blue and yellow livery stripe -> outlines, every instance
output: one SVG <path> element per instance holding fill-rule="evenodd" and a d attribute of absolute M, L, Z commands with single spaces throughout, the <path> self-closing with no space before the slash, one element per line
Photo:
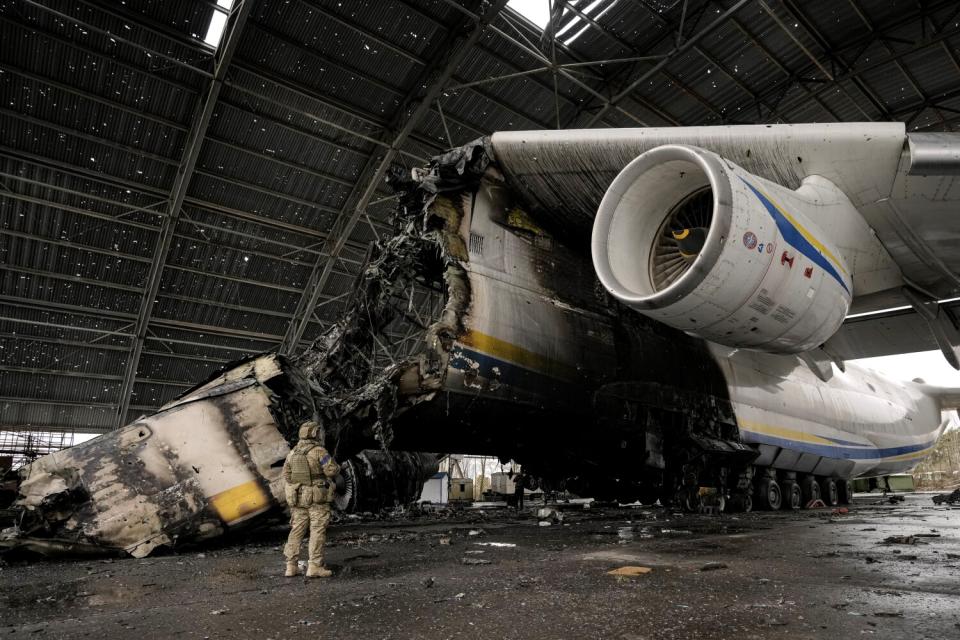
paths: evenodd
<path fill-rule="evenodd" d="M 927 455 L 934 445 L 935 441 L 916 444 L 881 448 L 871 444 L 862 444 L 821 436 L 783 427 L 747 421 L 739 420 L 740 429 L 746 442 L 771 445 L 833 459 L 894 461 L 915 459 Z"/>
<path fill-rule="evenodd" d="M 768 196 L 741 177 L 745 185 L 750 189 L 773 218 L 778 229 L 786 242 L 823 269 L 838 282 L 849 293 L 851 293 L 840 272 L 848 275 L 842 264 L 831 251 L 818 240 L 792 216 L 781 207 L 772 201 Z"/>
<path fill-rule="evenodd" d="M 466 372 L 477 368 L 475 373 L 484 378 L 491 379 L 496 378 L 500 383 L 536 394 L 561 392 L 566 393 L 568 389 L 572 389 L 577 373 L 574 367 L 486 334 L 475 331 L 470 331 L 459 338 L 453 349 L 449 367 Z M 494 367 L 498 371 L 494 375 Z"/>
<path fill-rule="evenodd" d="M 474 330 L 470 330 L 458 338 L 458 342 L 474 351 L 530 370 L 548 376 L 570 380 L 575 379 L 576 373 L 575 368 L 567 364 L 529 350 L 496 337 Z"/>

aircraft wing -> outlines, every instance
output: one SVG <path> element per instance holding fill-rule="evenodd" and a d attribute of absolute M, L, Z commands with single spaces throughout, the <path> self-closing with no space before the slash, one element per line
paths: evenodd
<path fill-rule="evenodd" d="M 828 123 L 821 124 L 503 132 L 492 135 L 491 146 L 498 166 L 544 224 L 572 240 L 589 238 L 594 216 L 608 186 L 627 164 L 640 154 L 665 144 L 686 144 L 712 151 L 761 177 L 794 190 L 809 176 L 823 176 L 843 190 L 889 255 L 891 268 L 858 274 L 848 321 L 828 344 L 830 354 L 846 359 L 941 348 L 953 366 L 959 369 L 956 305 L 937 303 L 960 296 L 960 135 L 950 133 L 908 134 L 902 123 Z M 860 314 L 896 309 L 868 317 Z"/>

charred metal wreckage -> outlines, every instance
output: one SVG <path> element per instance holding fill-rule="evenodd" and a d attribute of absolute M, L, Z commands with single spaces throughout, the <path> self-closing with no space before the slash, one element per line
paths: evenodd
<path fill-rule="evenodd" d="M 269 352 L 237 363 L 148 416 L 114 432 L 41 459 L 21 469 L 15 504 L 16 526 L 2 532 L 0 546 L 26 548 L 43 553 L 95 551 L 111 547 L 143 558 L 156 548 L 212 538 L 265 517 L 284 505 L 281 469 L 301 423 L 308 419 L 322 419 L 327 447 L 343 463 L 336 504 L 342 510 L 372 510 L 416 500 L 425 480 L 437 471 L 436 455 L 391 450 L 393 417 L 435 396 L 442 384 L 453 341 L 462 330 L 461 320 L 470 298 L 462 263 L 467 249 L 458 232 L 462 211 L 452 202 L 435 194 L 444 179 L 439 171 L 424 180 L 431 188 L 410 190 L 397 216 L 397 234 L 381 246 L 364 269 L 349 310 L 341 322 L 295 359 Z M 387 339 L 386 329 L 399 320 L 417 328 L 422 347 L 404 359 L 388 352 L 389 366 L 379 367 L 378 351 Z M 441 292 L 444 303 L 435 319 L 414 318 L 414 295 L 424 296 Z"/>
<path fill-rule="evenodd" d="M 155 548 L 211 538 L 283 508 L 280 468 L 302 420 L 322 420 L 327 445 L 345 469 L 338 505 L 363 509 L 414 499 L 436 456 L 403 452 L 459 450 L 517 460 L 544 486 L 597 497 L 699 508 L 706 486 L 717 508 L 749 509 L 754 498 L 765 508 L 795 508 L 823 494 L 829 504 L 844 499 L 847 477 L 891 473 L 911 467 L 930 451 L 944 425 L 939 412 L 949 396 L 922 385 L 902 386 L 848 364 L 835 373 L 821 350 L 797 355 L 835 330 L 853 295 L 903 284 L 897 267 L 857 214 L 903 177 L 903 125 L 842 125 L 497 133 L 435 158 L 429 167 L 389 178 L 399 195 L 394 234 L 373 250 L 342 320 L 294 359 L 270 353 L 241 362 L 157 411 L 116 432 L 39 460 L 20 471 L 18 526 L 4 533 L 2 544 L 65 549 L 109 547 L 143 557 Z M 823 221 L 848 221 L 850 244 L 829 249 L 815 238 Z M 697 314 L 715 314 L 733 303 L 725 333 L 698 335 Z M 803 234 L 784 226 L 783 208 L 808 211 Z M 688 212 L 698 220 L 691 236 L 702 246 L 672 249 L 692 229 L 675 227 Z M 661 321 L 648 317 L 693 296 L 689 313 Z M 627 290 L 649 272 L 654 292 L 644 297 Z M 711 300 L 705 290 L 750 286 L 744 293 Z M 601 219 L 611 229 L 623 223 L 627 232 L 596 238 Z M 615 251 L 596 273 L 594 263 L 607 247 Z M 868 273 L 850 275 L 836 254 Z M 648 217 L 649 235 L 629 226 Z M 857 196 L 853 204 L 824 175 Z M 592 251 L 589 232 L 599 207 Z M 649 257 L 632 252 L 635 238 Z"/>
<path fill-rule="evenodd" d="M 637 454 L 662 471 L 667 449 L 687 462 L 707 448 L 728 455 L 755 455 L 738 443 L 722 388 L 710 386 L 717 372 L 692 372 L 684 353 L 700 348 L 682 334 L 628 313 L 615 331 L 612 318 L 622 310 L 597 287 L 590 266 L 537 225 L 504 188 L 502 175 L 492 166 L 488 140 L 481 140 L 438 157 L 428 169 L 390 176 L 401 197 L 395 219 L 396 233 L 382 243 L 366 265 L 345 318 L 303 353 L 291 359 L 270 352 L 236 364 L 157 411 L 115 432 L 39 460 L 20 471 L 17 526 L 4 532 L 1 544 L 44 552 L 119 549 L 141 558 L 158 547 L 208 539 L 266 517 L 284 505 L 280 469 L 302 420 L 322 418 L 328 448 L 345 464 L 337 502 L 341 509 L 371 509 L 416 499 L 424 480 L 436 470 L 436 456 L 396 450 L 468 450 L 521 459 L 549 484 L 628 499 L 660 490 L 662 480 L 637 471 Z M 525 261 L 521 292 L 501 301 L 485 282 L 480 322 L 470 320 L 471 309 L 479 310 L 470 275 L 470 244 L 478 254 L 505 240 L 470 230 L 477 189 L 483 187 L 501 211 L 482 211 L 521 243 L 515 253 Z M 518 304 L 516 322 L 535 321 L 524 308 L 535 303 L 551 310 L 543 316 L 559 332 L 554 350 L 568 353 L 562 360 L 504 344 L 475 329 L 497 304 Z M 575 360 L 592 349 L 573 329 L 603 343 L 606 357 L 615 344 L 645 356 L 640 359 L 605 357 L 582 369 Z M 494 366 L 475 350 L 510 349 L 521 366 Z M 627 369 L 657 373 L 646 383 L 612 383 Z M 404 328 L 416 347 L 391 353 L 389 337 Z M 569 446 L 595 418 L 603 425 L 591 438 Z M 417 314 L 416 301 L 433 297 L 433 318 Z M 606 369 L 610 385 L 595 375 Z M 699 426 L 694 434 L 676 423 Z M 604 313 L 588 311 L 600 302 Z M 672 353 L 666 368 L 662 353 Z M 651 428 L 637 430 L 638 420 Z"/>

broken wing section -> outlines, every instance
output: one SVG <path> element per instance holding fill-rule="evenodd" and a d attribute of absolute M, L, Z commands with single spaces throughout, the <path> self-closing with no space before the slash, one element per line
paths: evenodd
<path fill-rule="evenodd" d="M 16 506 L 25 512 L 18 530 L 5 532 L 4 545 L 28 544 L 31 538 L 43 538 L 47 547 L 89 545 L 126 551 L 135 557 L 147 556 L 155 547 L 211 538 L 283 503 L 281 465 L 289 449 L 273 414 L 274 394 L 255 373 L 258 366 L 269 378 L 283 374 L 273 356 L 262 356 L 241 375 L 203 387 L 155 413 L 121 429 L 72 448 L 47 456 L 24 468 Z"/>

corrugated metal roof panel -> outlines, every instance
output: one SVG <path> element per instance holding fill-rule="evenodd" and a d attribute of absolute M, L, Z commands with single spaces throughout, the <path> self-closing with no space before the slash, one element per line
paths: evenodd
<path fill-rule="evenodd" d="M 132 415 L 166 400 L 225 362 L 278 345 L 330 229 L 365 165 L 380 158 L 396 133 L 387 126 L 412 112 L 397 113 L 402 96 L 424 89 L 412 86 L 425 67 L 409 58 L 443 62 L 439 42 L 465 14 L 443 0 L 294 0 L 256 4 L 214 113 L 174 239 L 140 365 Z M 0 38 L 9 45 L 0 68 L 0 127 L 5 134 L 0 156 L 0 178 L 9 191 L 0 192 L 0 262 L 0 364 L 22 369 L 48 358 L 69 372 L 121 376 L 161 218 L 133 207 L 165 207 L 198 99 L 205 94 L 207 78 L 170 58 L 209 71 L 211 48 L 199 43 L 213 10 L 210 2 L 134 0 L 118 5 L 46 0 L 47 5 L 116 34 L 111 36 L 30 6 L 0 18 Z M 860 3 L 869 22 L 895 36 L 860 49 L 871 34 L 849 4 L 819 0 L 795 5 L 820 35 L 813 34 L 781 4 L 771 3 L 783 27 L 752 2 L 698 43 L 714 62 L 693 51 L 676 57 L 620 103 L 624 110 L 653 125 L 775 119 L 768 109 L 756 112 L 756 95 L 792 121 L 883 118 L 858 84 L 865 85 L 887 109 L 908 118 L 922 101 L 890 59 L 892 48 L 926 95 L 951 110 L 960 107 L 956 66 L 939 45 L 920 47 L 923 42 L 958 30 L 951 2 L 935 10 L 912 3 Z M 545 73 L 454 90 L 441 98 L 453 142 L 460 144 L 497 129 L 553 127 L 556 117 L 552 75 Z M 573 43 L 573 58 L 560 47 L 559 62 L 671 53 L 683 3 L 672 0 L 607 0 L 601 21 L 609 35 L 591 26 Z M 539 67 L 544 61 L 490 30 L 456 71 L 453 85 Z M 114 425 L 111 409 L 36 403 L 4 414 L 4 422 Z M 85 394 L 113 407 L 97 380 L 59 376 L 30 391 L 45 374 L 9 373 L 0 384 L 41 398 L 43 393 Z M 577 68 L 577 77 L 603 95 L 615 95 L 657 63 L 648 61 Z M 604 102 L 566 78 L 559 79 L 561 124 L 585 123 Z M 434 106 L 402 148 L 424 159 L 450 145 Z M 710 2 L 694 0 L 687 5 L 686 38 L 694 37 L 724 9 Z M 338 266 L 324 293 L 328 298 L 352 290 L 356 263 Z M 362 217 L 345 252 L 356 262 L 376 235 Z M 378 185 L 369 214 L 374 221 L 388 220 L 394 204 L 385 185 Z M 911 127 L 945 128 L 942 118 L 956 115 L 927 106 L 912 119 Z M 521 25 L 522 36 L 501 16 L 495 24 L 511 37 L 540 46 L 540 32 Z M 602 123 L 635 127 L 636 120 L 613 108 Z M 347 298 L 318 308 L 320 319 L 335 321 Z M 810 56 L 832 69 L 840 83 L 830 84 Z M 925 11 L 942 30 L 935 35 L 917 17 Z M 401 154 L 395 162 L 408 169 L 420 161 Z M 311 322 L 304 337 L 314 339 L 322 326 Z M 844 61 L 863 71 L 855 83 Z"/>
<path fill-rule="evenodd" d="M 276 32 L 311 52 L 312 56 L 321 57 L 356 75 L 379 81 L 404 94 L 403 88 L 413 82 L 424 68 L 422 64 L 411 61 L 411 57 L 420 58 L 416 54 L 404 55 L 397 51 L 403 47 L 390 47 L 376 41 L 381 38 L 375 27 L 370 31 L 376 38 L 360 33 L 355 29 L 323 17 L 328 11 L 306 2 L 291 2 L 280 5 L 260 5 L 259 11 L 255 8 L 252 18 L 256 20 L 257 28 L 263 27 Z"/>
<path fill-rule="evenodd" d="M 141 293 L 120 290 L 96 284 L 72 281 L 70 275 L 65 274 L 58 276 L 33 274 L 17 270 L 13 264 L 0 272 L 0 290 L 6 295 L 29 300 L 35 300 L 43 302 L 67 304 L 88 308 L 132 314 L 139 309 Z"/>
<path fill-rule="evenodd" d="M 335 213 L 319 207 L 328 206 L 316 201 L 308 201 L 293 195 L 287 196 L 272 184 L 270 186 L 245 183 L 240 179 L 224 174 L 211 173 L 197 174 L 191 182 L 189 192 L 191 196 L 231 208 L 249 212 L 322 232 L 329 229 Z M 216 162 L 207 165 L 217 171 L 226 171 L 226 164 L 222 170 Z M 261 182 L 267 181 L 261 175 Z"/>
<path fill-rule="evenodd" d="M 67 133 L 59 133 L 50 127 L 31 124 L 0 112 L 0 130 L 4 130 L 4 145 L 7 149 L 58 157 L 60 161 L 89 170 L 108 174 L 135 181 L 141 176 L 149 176 L 151 183 L 160 186 L 168 186 L 172 181 L 176 168 L 172 163 L 159 162 L 113 146 L 106 142 L 100 143 L 82 139 Z"/>
<path fill-rule="evenodd" d="M 115 284 L 127 287 L 142 287 L 150 266 L 144 262 L 132 260 L 121 255 L 112 255 L 40 241 L 35 239 L 9 235 L 0 233 L 0 259 L 11 268 L 25 268 L 98 281 L 104 285 Z"/>
<path fill-rule="evenodd" d="M 3 425 L 13 427 L 34 427 L 41 431 L 50 428 L 57 428 L 79 433 L 108 431 L 114 427 L 115 409 L 111 407 L 104 407 L 80 404 L 52 404 L 37 402 L 29 404 L 0 401 L 0 409 L 3 415 Z"/>

